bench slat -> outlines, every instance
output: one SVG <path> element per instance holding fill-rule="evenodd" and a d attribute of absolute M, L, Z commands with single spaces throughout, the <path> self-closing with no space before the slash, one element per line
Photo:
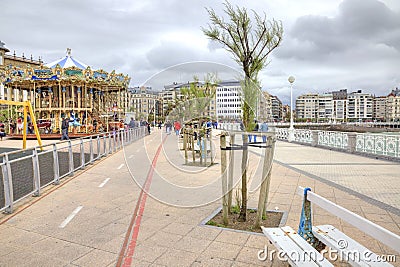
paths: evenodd
<path fill-rule="evenodd" d="M 384 228 L 379 225 L 372 222 L 364 218 L 359 215 L 344 208 L 314 193 L 310 191 L 307 194 L 307 200 L 316 205 L 345 221 L 374 238 L 378 240 L 384 244 L 390 247 L 400 253 L 400 236 L 397 235 Z M 297 191 L 298 195 L 304 195 L 304 188 L 299 187 Z"/>
<path fill-rule="evenodd" d="M 268 228 L 262 227 L 263 232 L 274 245 L 278 249 L 285 252 L 289 262 L 293 266 L 324 266 L 333 267 L 333 265 L 327 260 L 316 250 L 309 244 L 290 227 L 286 226 L 281 228 Z"/>
<path fill-rule="evenodd" d="M 353 266 L 394 266 L 386 262 L 381 262 L 376 254 L 371 251 L 343 233 L 332 225 L 322 225 L 318 226 L 313 226 L 313 234 L 321 241 L 326 245 L 338 251 L 337 255 L 347 261 Z"/>

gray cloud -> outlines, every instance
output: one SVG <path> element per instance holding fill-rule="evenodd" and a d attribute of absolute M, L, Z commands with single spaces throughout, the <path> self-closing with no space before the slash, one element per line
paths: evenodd
<path fill-rule="evenodd" d="M 389 8 L 384 3 L 374 0 L 344 0 L 338 7 L 338 13 L 334 16 L 308 15 L 299 17 L 295 22 L 292 28 L 286 31 L 285 39 L 282 45 L 273 56 L 279 64 L 271 67 L 282 67 L 292 74 L 298 77 L 296 84 L 298 89 L 297 94 L 308 92 L 320 92 L 347 87 L 351 90 L 360 89 L 379 95 L 387 94 L 389 90 L 399 85 L 398 64 L 400 60 L 400 13 Z M 277 88 L 271 88 L 272 91 L 287 87 L 287 82 L 283 80 L 283 74 L 281 84 L 276 84 Z M 266 78 L 272 78 L 266 72 Z M 290 73 L 285 73 L 287 77 Z"/>
<path fill-rule="evenodd" d="M 0 38 L 11 51 L 16 49 L 17 55 L 42 56 L 47 63 L 63 56 L 67 47 L 72 48 L 72 55 L 94 68 L 102 68 L 108 71 L 114 70 L 131 75 L 131 85 L 140 85 L 157 73 L 175 64 L 196 61 L 210 61 L 231 66 L 235 69 L 239 68 L 230 55 L 219 44 L 209 41 L 203 34 L 200 27 L 208 25 L 208 15 L 203 7 L 213 7 L 218 14 L 222 14 L 223 3 L 211 0 L 201 1 L 157 0 L 142 1 L 133 0 L 84 0 L 55 1 L 49 0 L 32 1 L 26 0 L 0 1 L 0 9 L 4 11 L 0 17 Z M 232 0 L 233 3 L 260 12 L 266 12 L 268 17 L 282 20 L 285 30 L 285 37 L 283 43 L 270 57 L 271 63 L 260 75 L 263 88 L 285 100 L 289 94 L 287 78 L 290 74 L 296 76 L 295 94 L 311 91 L 322 92 L 343 87 L 360 88 L 379 94 L 385 94 L 400 83 L 397 71 L 400 60 L 400 6 L 398 1 L 390 0 L 326 0 L 323 5 L 319 0 L 305 0 L 300 3 L 284 0 L 275 3 L 264 1 L 243 2 L 239 0 Z M 180 74 L 167 83 L 171 83 L 184 75 Z"/>

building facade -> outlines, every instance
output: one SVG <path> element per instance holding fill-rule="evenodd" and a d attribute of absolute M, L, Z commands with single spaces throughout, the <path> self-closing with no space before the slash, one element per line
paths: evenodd
<path fill-rule="evenodd" d="M 365 121 L 372 120 L 373 112 L 373 96 L 370 94 L 366 93 L 362 93 L 362 90 L 358 90 L 356 91 L 348 94 L 347 111 L 347 120 L 351 122 L 352 121 Z"/>
<path fill-rule="evenodd" d="M 387 113 L 386 115 L 387 109 L 387 97 L 385 96 L 381 96 L 377 97 L 374 97 L 373 100 L 373 119 L 377 121 L 385 121 L 386 119 Z"/>
<path fill-rule="evenodd" d="M 152 90 L 152 87 L 142 86 L 140 87 L 136 87 L 128 88 L 128 92 L 129 96 L 128 96 L 130 104 L 128 110 L 130 112 L 134 112 L 135 119 L 138 120 L 152 121 L 154 120 L 158 121 L 162 116 L 159 93 Z"/>
<path fill-rule="evenodd" d="M 216 89 L 215 102 L 216 100 L 216 113 L 218 120 L 238 120 L 242 118 L 242 89 L 240 81 L 225 81 L 219 83 Z"/>
<path fill-rule="evenodd" d="M 261 122 L 262 121 L 269 122 L 273 121 L 272 116 L 272 104 L 271 95 L 266 91 L 261 91 L 261 93 L 259 103 L 259 107 L 258 109 L 259 111 L 257 119 Z"/>
<path fill-rule="evenodd" d="M 400 91 L 397 87 L 396 89 L 391 91 L 391 93 L 387 96 L 386 107 L 386 120 L 389 121 L 400 121 Z"/>
<path fill-rule="evenodd" d="M 279 122 L 283 120 L 283 108 L 282 101 L 276 96 L 272 96 L 271 94 L 271 108 L 272 120 L 276 122 Z"/>
<path fill-rule="evenodd" d="M 184 83 L 173 83 L 173 84 L 164 86 L 164 90 L 160 93 L 160 97 L 162 100 L 162 104 L 164 115 L 169 115 L 172 111 L 176 115 L 181 112 L 186 119 L 198 117 L 208 117 L 212 119 L 216 119 L 216 91 L 217 85 L 211 82 L 196 81 Z"/>
<path fill-rule="evenodd" d="M 306 119 L 312 121 L 317 120 L 317 119 L 319 115 L 319 96 L 320 95 L 316 94 L 309 93 L 304 95 L 299 96 L 296 100 L 296 118 L 299 119 Z"/>

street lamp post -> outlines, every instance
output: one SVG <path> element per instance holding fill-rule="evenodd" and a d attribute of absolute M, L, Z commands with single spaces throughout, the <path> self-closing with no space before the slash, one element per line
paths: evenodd
<path fill-rule="evenodd" d="M 293 76 L 290 76 L 288 79 L 288 80 L 290 84 L 290 99 L 291 103 L 290 108 L 290 126 L 288 132 L 288 141 L 290 142 L 294 141 L 295 138 L 294 133 L 293 113 L 293 93 L 292 84 L 294 83 L 295 79 Z"/>

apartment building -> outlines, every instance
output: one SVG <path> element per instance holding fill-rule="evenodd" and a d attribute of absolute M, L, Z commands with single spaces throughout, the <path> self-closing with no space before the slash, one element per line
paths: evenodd
<path fill-rule="evenodd" d="M 333 110 L 334 106 L 333 99 L 333 94 L 331 93 L 325 93 L 327 94 L 322 94 L 318 95 L 318 111 L 317 116 L 318 114 L 317 120 L 320 121 L 331 121 L 333 117 Z"/>
<path fill-rule="evenodd" d="M 260 121 L 264 121 L 269 122 L 273 121 L 272 116 L 272 106 L 271 95 L 267 92 L 265 91 L 261 91 L 259 101 L 258 114 L 257 119 Z"/>
<path fill-rule="evenodd" d="M 347 111 L 347 117 L 348 121 L 359 121 L 372 120 L 373 110 L 373 96 L 370 94 L 366 93 L 362 93 L 362 90 L 358 90 L 355 92 L 353 92 L 349 94 L 348 93 Z"/>
<path fill-rule="evenodd" d="M 387 97 L 385 96 L 378 96 L 380 97 L 375 97 L 373 100 L 373 119 L 379 121 L 385 121 L 386 119 L 387 113 L 386 115 L 387 109 Z"/>
<path fill-rule="evenodd" d="M 374 103 L 372 94 L 364 93 L 360 90 L 347 94 L 346 88 L 341 90 L 323 94 L 307 94 L 299 96 L 296 100 L 296 114 L 298 119 L 309 119 L 312 121 L 363 121 L 372 120 L 373 116 L 373 107 Z M 379 106 L 379 112 L 383 113 L 382 106 Z"/>
<path fill-rule="evenodd" d="M 296 114 L 296 118 L 299 119 L 306 119 L 313 120 L 318 118 L 319 108 L 319 101 L 318 103 L 319 95 L 317 94 L 310 93 L 303 95 L 299 96 L 296 100 L 296 109 L 295 107 Z"/>
<path fill-rule="evenodd" d="M 333 110 L 332 117 L 333 121 L 344 122 L 347 118 L 347 99 L 333 99 Z"/>
<path fill-rule="evenodd" d="M 341 89 L 338 91 L 334 91 L 332 92 L 333 102 L 333 110 L 332 117 L 333 121 L 337 121 L 342 122 L 346 120 L 347 116 L 347 89 Z"/>
<path fill-rule="evenodd" d="M 282 110 L 283 111 L 282 114 L 282 120 L 288 122 L 290 121 L 290 115 L 291 109 L 289 105 L 283 105 Z M 295 117 L 296 116 L 294 112 L 293 117 Z"/>
<path fill-rule="evenodd" d="M 271 94 L 271 109 L 272 119 L 277 122 L 282 121 L 283 119 L 283 108 L 282 101 L 276 96 L 272 96 Z"/>
<path fill-rule="evenodd" d="M 160 104 L 160 100 L 157 92 L 153 91 L 151 87 L 140 86 L 142 87 L 138 87 L 128 88 L 128 94 L 127 98 L 128 98 L 131 104 L 128 111 L 135 113 L 135 118 L 138 120 L 142 119 L 148 121 L 150 116 L 153 121 L 154 119 L 154 114 L 156 117 L 156 119 L 161 116 L 162 116 Z"/>
<path fill-rule="evenodd" d="M 218 84 L 216 91 L 215 99 L 216 103 L 216 113 L 218 120 L 238 120 L 242 118 L 242 89 L 240 81 L 223 81 Z"/>
<path fill-rule="evenodd" d="M 386 120 L 389 121 L 400 121 L 400 91 L 397 87 L 396 89 L 391 91 L 391 93 L 387 96 L 386 105 Z"/>
<path fill-rule="evenodd" d="M 201 116 L 207 116 L 212 118 L 216 118 L 216 101 L 215 97 L 216 93 L 213 94 L 212 90 L 216 90 L 214 85 L 200 81 L 192 81 L 194 82 L 180 83 L 172 83 L 174 84 L 164 86 L 164 90 L 160 94 L 160 98 L 162 99 L 162 103 L 164 114 L 168 114 L 175 107 L 177 102 L 184 101 L 187 96 L 183 93 L 183 89 L 187 89 L 194 86 L 198 90 L 211 90 L 209 93 L 214 96 L 209 102 L 206 108 L 202 112 Z"/>

